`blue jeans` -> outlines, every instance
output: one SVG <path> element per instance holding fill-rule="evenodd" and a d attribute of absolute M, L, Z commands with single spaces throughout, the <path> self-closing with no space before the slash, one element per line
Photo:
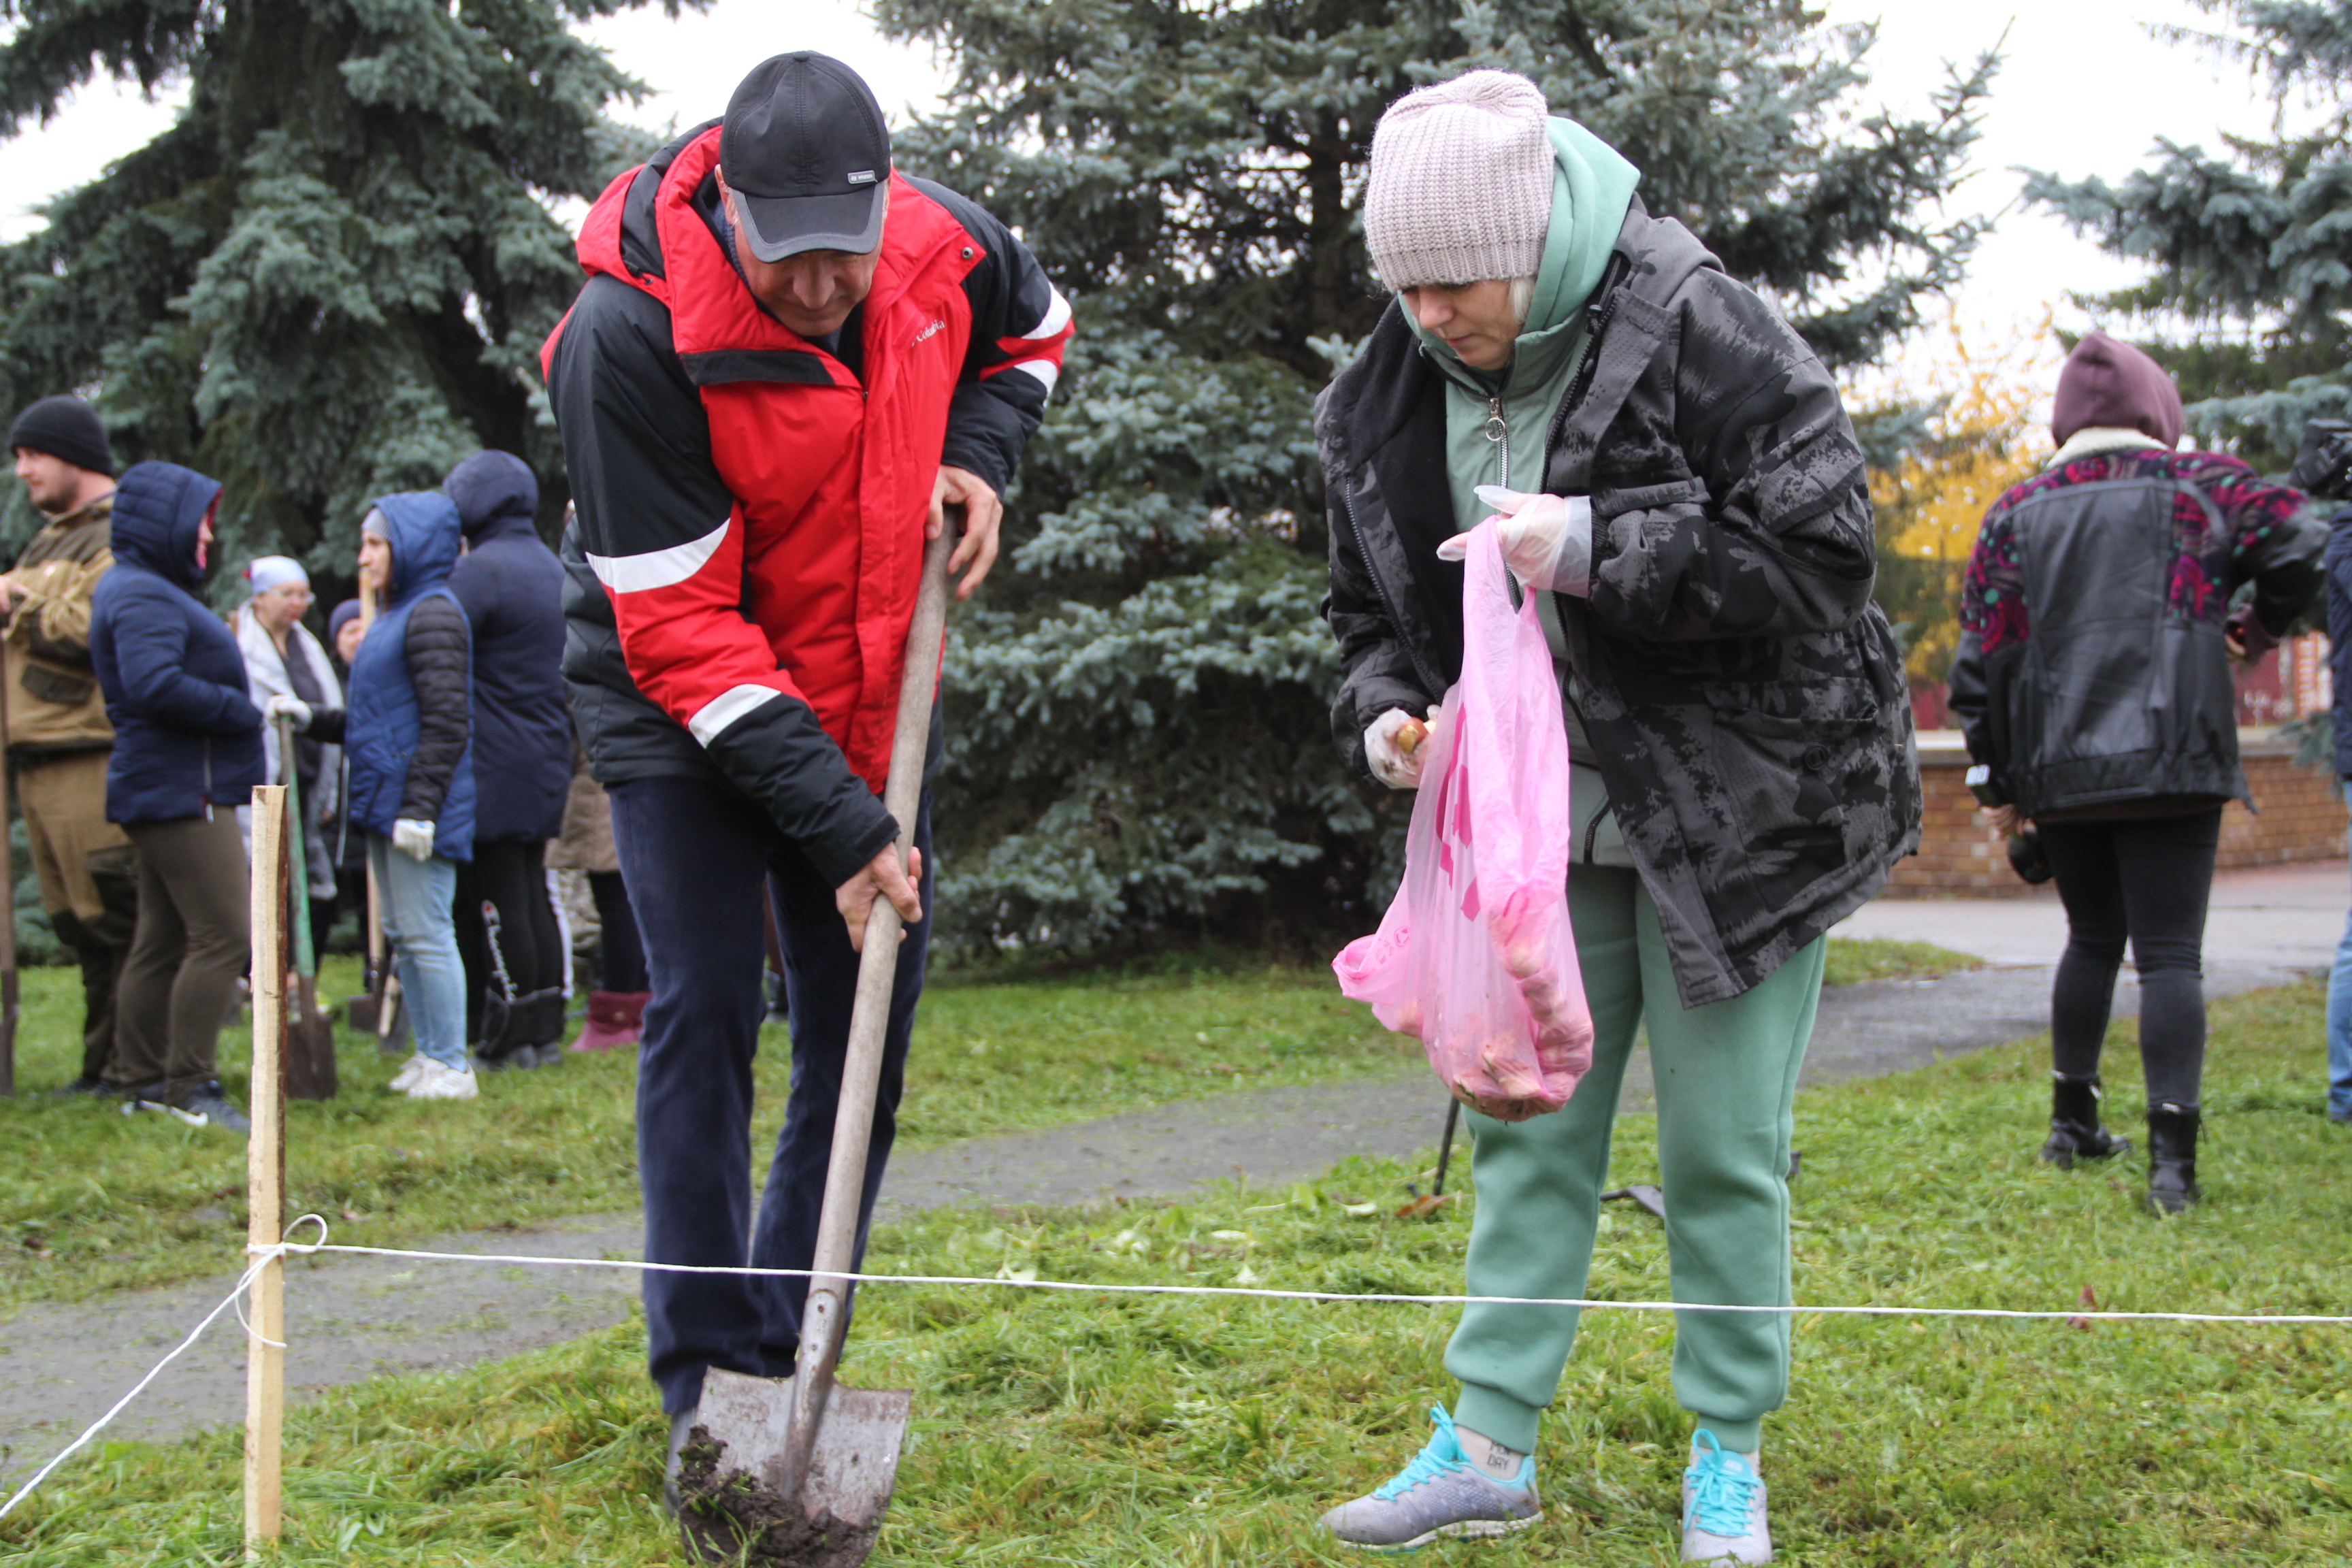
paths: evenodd
<path fill-rule="evenodd" d="M 2352 918 L 2347 918 L 2347 928 L 2336 953 L 2332 967 L 2326 1012 L 2326 1033 L 2328 1047 L 2328 1109 L 2330 1115 L 2352 1115 Z"/>
<path fill-rule="evenodd" d="M 637 1143 L 649 1261 L 724 1267 L 807 1268 L 811 1265 L 831 1149 L 858 964 L 828 882 L 760 809 L 741 795 L 696 779 L 656 776 L 610 785 L 614 844 L 648 965 L 651 991 L 638 1060 Z M 671 1415 L 696 1407 L 707 1367 L 778 1378 L 794 1373 L 806 1280 L 646 1272 L 643 1282 L 650 1373 Z M 918 814 L 915 840 L 924 853 L 923 921 L 908 928 L 898 954 L 855 1249 L 860 1258 L 894 1137 L 906 1056 L 923 975 L 935 888 L 926 795 Z M 783 953 L 792 1047 L 789 1099 L 755 1221 L 751 1186 L 752 1066 L 764 1012 L 762 900 L 769 902 Z"/>
<path fill-rule="evenodd" d="M 456 863 L 437 854 L 420 863 L 394 848 L 389 839 L 371 832 L 367 837 L 367 853 L 378 884 L 385 937 L 394 948 L 395 971 L 418 1053 L 454 1069 L 466 1070 L 466 975 L 455 936 L 454 906 Z"/>

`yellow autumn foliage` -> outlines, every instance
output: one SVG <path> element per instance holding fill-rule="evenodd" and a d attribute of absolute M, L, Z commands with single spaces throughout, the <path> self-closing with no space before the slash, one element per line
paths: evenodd
<path fill-rule="evenodd" d="M 1944 351 L 1924 369 L 1883 381 L 1862 395 L 1879 406 L 1931 405 L 1927 439 L 1895 468 L 1873 470 L 1869 486 L 1880 540 L 1882 604 L 1908 637 L 1907 671 L 1915 682 L 1941 682 L 1958 645 L 1958 602 L 1962 576 L 1985 512 L 2002 493 L 2032 473 L 2050 448 L 2049 437 L 2035 415 L 2047 406 L 2058 362 L 2046 314 L 2037 325 L 2006 339 L 1971 334 L 1948 321 L 1939 332 Z"/>

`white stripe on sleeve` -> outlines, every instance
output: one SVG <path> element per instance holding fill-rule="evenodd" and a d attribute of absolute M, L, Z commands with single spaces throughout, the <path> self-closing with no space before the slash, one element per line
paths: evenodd
<path fill-rule="evenodd" d="M 1050 361 L 1018 361 L 1008 366 L 1005 370 L 1024 373 L 1041 382 L 1046 393 L 1050 395 L 1058 380 L 1059 367 Z"/>
<path fill-rule="evenodd" d="M 1036 326 L 1020 335 L 1026 340 L 1041 340 L 1052 338 L 1061 332 L 1071 320 L 1073 312 L 1069 303 L 1058 289 L 1049 285 L 1051 299 L 1047 311 Z"/>
<path fill-rule="evenodd" d="M 688 728 L 698 742 L 708 748 L 737 721 L 782 694 L 772 688 L 747 684 L 733 687 L 704 706 L 689 720 Z"/>
<path fill-rule="evenodd" d="M 692 578 L 720 547 L 731 524 L 731 517 L 710 532 L 688 542 L 659 550 L 624 556 L 603 556 L 586 552 L 586 559 L 600 582 L 615 594 L 635 593 L 670 586 Z"/>

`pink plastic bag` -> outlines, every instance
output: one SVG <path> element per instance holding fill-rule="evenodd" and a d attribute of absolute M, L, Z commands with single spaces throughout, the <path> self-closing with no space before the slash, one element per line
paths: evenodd
<path fill-rule="evenodd" d="M 1420 788 L 1408 831 L 1406 876 L 1377 933 L 1350 943 L 1333 962 L 1344 995 L 1370 1004 L 1383 1026 L 1421 1039 L 1433 1069 L 1459 1099 L 1497 1120 L 1518 1121 L 1562 1108 L 1590 1064 L 1593 1032 L 1572 939 L 1565 890 L 1571 837 L 1569 756 L 1559 688 L 1532 595 L 1516 611 L 1492 523 L 1472 531 L 1465 565 L 1464 668 L 1428 736 Z"/>

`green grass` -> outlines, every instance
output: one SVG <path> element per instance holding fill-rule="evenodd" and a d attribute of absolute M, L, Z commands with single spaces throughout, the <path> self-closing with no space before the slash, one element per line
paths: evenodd
<path fill-rule="evenodd" d="M 1792 1401 L 1767 1424 L 1766 1459 L 1782 1563 L 1848 1567 L 2315 1564 L 2352 1554 L 2352 1330 L 1885 1321 L 1801 1318 Z M 1388 1477 L 1423 1441 L 1452 1310 L 1124 1300 L 901 1286 L 866 1291 L 847 1378 L 861 1386 L 916 1389 L 918 1426 L 876 1563 L 1077 1563 L 1110 1568 L 1355 1563 L 1313 1535 L 1319 1510 Z M 2214 1006 L 2203 1208 L 2162 1223 L 2136 1211 L 2140 1163 L 2062 1174 L 2032 1160 L 2046 1104 L 2046 1045 L 2005 1047 L 1898 1078 L 1809 1091 L 1799 1105 L 1798 1289 L 1801 1301 L 2069 1308 L 2087 1285 L 2102 1306 L 2270 1312 L 2352 1311 L 2345 1226 L 2352 1137 L 2321 1117 L 2322 989 L 2313 984 Z M 660 1426 L 634 1325 L 465 1373 L 390 1379 L 332 1392 L 289 1418 L 287 1563 L 628 1566 L 681 1561 L 656 1509 Z M 873 1265 L 881 1270 L 1300 1286 L 1339 1290 L 1454 1291 L 1469 1216 L 1463 1205 L 1420 1222 L 1394 1217 L 1409 1166 L 1349 1163 L 1319 1182 L 1265 1192 L 1225 1187 L 1196 1202 L 1057 1213 L 943 1213 L 877 1233 Z M 1669 1391 L 1670 1326 L 1646 1315 L 1591 1313 L 1539 1446 L 1549 1521 L 1511 1542 L 1433 1550 L 1427 1562 L 1665 1565 L 1673 1560 L 1677 1472 L 1688 1426 Z M 224 1564 L 236 1558 L 238 1433 L 228 1428 L 168 1447 L 120 1444 L 62 1475 L 26 1515 L 0 1523 L 0 1565 Z M 1612 1205 L 1594 1262 L 1593 1294 L 1626 1299 L 1667 1293 L 1662 1228 L 1636 1209 Z M 2129 1126 L 2142 1106 L 2127 1026 L 2111 1041 L 2109 1113 Z M 1614 1153 L 1620 1180 L 1654 1174 L 1654 1125 L 1626 1118 Z"/>
<path fill-rule="evenodd" d="M 1982 967 L 1982 960 L 1926 942 L 1883 939 L 1862 940 L 1833 938 L 1829 942 L 1824 972 L 1824 984 L 1832 986 L 1862 982 L 1897 979 L 1928 979 Z"/>
<path fill-rule="evenodd" d="M 1221 967 L 997 983 L 948 976 L 927 989 L 910 1058 L 899 1137 L 917 1149 L 989 1133 L 1051 1126 L 1233 1090 L 1421 1071 L 1419 1051 L 1339 995 L 1328 971 L 1228 963 Z M 478 1101 L 416 1104 L 384 1089 L 397 1061 L 382 1058 L 371 1039 L 339 1031 L 340 1098 L 289 1107 L 289 1214 L 321 1213 L 345 1239 L 394 1246 L 456 1230 L 508 1228 L 572 1215 L 633 1210 L 637 1202 L 634 1157 L 634 1052 L 569 1058 L 558 1070 L 487 1077 Z M 226 1268 L 244 1234 L 245 1154 L 239 1141 L 151 1114 L 125 1119 L 113 1105 L 42 1097 L 79 1069 L 79 992 L 71 970 L 26 971 L 17 1100 L 0 1102 L 0 1313 L 26 1300 L 64 1300 L 202 1276 Z M 1832 942 L 1832 962 L 1861 973 L 1971 962 L 1918 944 Z M 768 1029 L 757 1069 L 761 1111 L 753 1146 L 765 1147 L 781 1123 L 790 1057 L 782 1029 Z M 246 1102 L 248 1034 L 226 1030 L 219 1055 L 231 1097 Z M 358 987 L 355 962 L 330 960 L 320 994 L 338 1000 Z"/>

